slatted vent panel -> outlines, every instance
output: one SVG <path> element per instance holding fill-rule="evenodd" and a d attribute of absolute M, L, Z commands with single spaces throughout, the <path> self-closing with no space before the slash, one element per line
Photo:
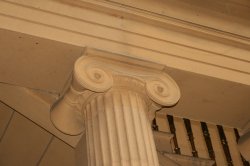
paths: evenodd
<path fill-rule="evenodd" d="M 218 125 L 210 124 L 203 122 L 194 121 L 177 117 L 174 117 L 168 114 L 167 117 L 157 116 L 155 121 L 153 123 L 153 129 L 174 134 L 172 142 L 172 151 L 177 154 L 191 156 L 196 158 L 200 158 L 211 159 L 216 161 L 215 165 L 220 166 L 249 166 L 248 162 L 244 160 L 237 149 L 237 145 L 238 135 L 237 129 L 229 128 Z"/>

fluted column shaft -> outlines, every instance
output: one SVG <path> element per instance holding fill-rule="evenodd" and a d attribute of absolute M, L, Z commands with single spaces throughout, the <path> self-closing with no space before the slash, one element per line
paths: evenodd
<path fill-rule="evenodd" d="M 147 108 L 146 102 L 142 96 L 138 93 L 130 90 L 112 89 L 105 93 L 100 94 L 93 98 L 85 107 L 85 118 L 88 147 L 88 160 L 90 166 L 158 166 L 158 160 L 150 124 L 147 113 L 148 109 Z"/>

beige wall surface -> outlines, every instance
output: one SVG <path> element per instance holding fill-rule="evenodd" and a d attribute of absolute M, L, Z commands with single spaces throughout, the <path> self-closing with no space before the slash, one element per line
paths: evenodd
<path fill-rule="evenodd" d="M 84 48 L 45 39 L 10 31 L 0 30 L 0 45 L 1 49 L 0 58 L 0 100 L 12 106 L 23 115 L 31 119 L 60 138 L 62 137 L 66 140 L 66 136 L 60 132 L 55 128 L 50 120 L 50 109 L 55 102 L 60 98 L 66 89 L 71 78 L 73 65 L 76 59 L 82 55 Z M 67 142 L 73 146 L 75 146 L 78 139 L 78 136 L 72 139 L 70 137 Z"/>
<path fill-rule="evenodd" d="M 174 107 L 163 109 L 161 112 L 164 114 L 171 114 L 178 117 L 184 117 L 199 121 L 202 120 L 211 123 L 216 124 L 220 124 L 225 126 L 234 127 L 242 129 L 248 124 L 250 115 L 250 106 L 249 102 L 250 96 L 250 86 L 245 85 L 223 80 L 221 79 L 216 79 L 193 73 L 174 69 L 172 68 L 166 68 L 166 72 L 176 81 L 180 88 L 182 96 L 178 104 Z"/>
<path fill-rule="evenodd" d="M 0 129 L 4 128 L 4 133 L 1 133 L 0 138 L 0 165 L 5 166 L 18 166 L 22 165 L 29 166 L 39 165 L 54 166 L 60 166 L 64 165 L 67 166 L 71 165 L 75 165 L 75 150 L 64 142 L 55 137 L 50 133 L 45 130 L 30 120 L 13 110 L 9 107 L 1 102 L 0 103 L 0 121 L 2 122 L 3 120 L 7 121 L 7 125 L 0 125 Z M 13 115 L 11 117 L 3 116 L 9 113 Z"/>
<path fill-rule="evenodd" d="M 83 52 L 83 48 L 40 38 L 34 38 L 31 36 L 19 33 L 13 33 L 13 32 L 0 29 L 0 41 L 1 45 L 0 66 L 0 82 L 11 85 L 25 87 L 50 93 L 58 95 L 62 92 L 66 85 L 65 84 L 70 77 L 72 67 L 76 59 L 81 56 Z"/>

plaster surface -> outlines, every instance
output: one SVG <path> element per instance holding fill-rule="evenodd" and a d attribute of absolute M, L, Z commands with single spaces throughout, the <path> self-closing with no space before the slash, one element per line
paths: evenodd
<path fill-rule="evenodd" d="M 215 124 L 219 124 L 230 127 L 235 127 L 240 129 L 244 129 L 248 124 L 250 116 L 250 106 L 249 102 L 250 96 L 250 86 L 214 78 L 201 75 L 189 72 L 178 70 L 172 68 L 166 67 L 166 72 L 170 74 L 180 87 L 182 96 L 178 104 L 174 107 L 164 109 L 158 113 L 160 114 L 162 113 L 164 114 L 168 113 L 178 117 L 186 117 L 195 120 L 199 121 L 203 121 Z"/>

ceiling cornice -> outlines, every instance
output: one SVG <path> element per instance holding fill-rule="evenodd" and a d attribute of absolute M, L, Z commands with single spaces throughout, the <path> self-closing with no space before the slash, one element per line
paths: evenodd
<path fill-rule="evenodd" d="M 156 11 L 144 8 L 157 3 L 157 1 L 146 1 L 139 3 L 131 3 L 125 1 L 109 0 L 110 1 L 104 0 L 58 0 L 58 1 L 69 4 L 79 7 L 88 8 L 120 17 L 127 18 L 147 23 L 150 23 L 154 25 L 158 25 L 169 28 L 177 28 L 188 32 L 188 30 L 206 34 L 214 37 L 221 38 L 242 43 L 248 45 L 250 42 L 250 31 L 247 36 L 247 34 L 242 34 L 242 31 L 236 31 L 224 30 L 216 27 L 216 25 L 212 26 L 207 25 L 199 23 L 199 21 L 192 21 L 184 18 L 180 18 L 180 16 L 190 15 L 192 17 L 188 10 L 183 10 L 181 14 L 177 16 L 174 15 L 174 13 L 163 11 Z M 216 21 L 222 21 L 216 24 L 223 24 L 225 20 L 222 19 L 225 19 L 229 20 L 233 17 L 239 21 L 240 21 L 239 25 L 244 26 L 247 30 L 250 23 L 247 18 L 247 12 L 236 15 L 230 15 L 230 13 L 224 13 L 224 18 L 216 18 L 215 12 L 219 14 L 223 13 L 225 6 L 223 7 L 224 2 L 220 2 L 216 1 L 217 9 L 212 11 L 204 6 L 199 6 L 199 2 L 195 7 L 195 3 L 189 8 L 190 10 L 198 8 L 204 11 L 210 11 L 205 13 L 208 16 L 203 16 L 204 17 L 212 17 L 209 19 Z M 229 6 L 233 6 L 239 14 L 241 10 L 245 11 L 250 7 L 240 5 L 236 3 L 231 2 Z M 183 4 L 177 0 L 175 5 L 169 0 L 164 2 L 169 8 L 176 8 L 176 4 L 181 11 Z M 237 26 L 237 24 L 234 24 L 232 19 L 232 26 Z M 202 19 L 202 15 L 200 19 L 197 16 L 197 20 Z M 141 4 L 141 7 L 138 7 L 138 4 Z M 163 3 L 158 0 L 158 3 Z M 241 17 L 244 16 L 244 19 Z"/>
<path fill-rule="evenodd" d="M 163 64 L 170 67 L 231 81 L 240 83 L 250 85 L 250 38 L 246 35 L 242 35 L 241 31 L 249 32 L 249 28 L 247 24 L 236 24 L 232 21 L 234 28 L 241 28 L 238 34 L 236 33 L 219 29 L 202 24 L 190 22 L 169 16 L 129 6 L 107 1 L 76 0 L 72 1 L 65 0 L 61 1 L 45 0 L 37 1 L 27 0 L 23 1 L 17 0 L 8 0 L 6 1 L 1 1 L 0 16 L 1 23 L 0 28 L 16 31 L 32 35 L 81 46 L 86 46 L 126 56 L 132 56 L 136 58 Z M 213 16 L 212 20 L 216 21 L 218 19 Z M 223 20 L 217 24 L 224 24 Z M 184 9 L 182 14 L 185 15 Z"/>

